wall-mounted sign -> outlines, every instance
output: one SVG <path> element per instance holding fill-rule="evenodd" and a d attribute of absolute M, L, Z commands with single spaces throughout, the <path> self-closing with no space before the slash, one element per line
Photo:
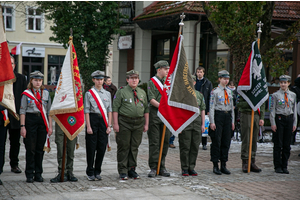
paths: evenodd
<path fill-rule="evenodd" d="M 22 47 L 22 56 L 25 57 L 43 57 L 44 59 L 45 55 L 45 48 L 29 47 Z"/>
<path fill-rule="evenodd" d="M 118 42 L 118 48 L 119 50 L 128 49 L 133 49 L 133 35 L 128 35 L 124 36 L 120 36 Z"/>

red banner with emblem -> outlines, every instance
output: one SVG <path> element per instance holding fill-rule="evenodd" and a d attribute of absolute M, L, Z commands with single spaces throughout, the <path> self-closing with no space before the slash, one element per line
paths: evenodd
<path fill-rule="evenodd" d="M 70 40 L 68 49 L 63 65 L 60 76 L 58 81 L 54 99 L 50 111 L 50 115 L 60 127 L 69 139 L 72 140 L 83 130 L 84 126 L 84 115 L 83 100 L 82 89 L 79 70 L 77 56 L 72 40 Z"/>

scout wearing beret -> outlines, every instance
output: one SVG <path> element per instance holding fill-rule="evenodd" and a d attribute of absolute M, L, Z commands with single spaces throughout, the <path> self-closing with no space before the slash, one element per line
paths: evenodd
<path fill-rule="evenodd" d="M 288 160 L 290 156 L 290 148 L 292 132 L 296 130 L 297 122 L 297 109 L 296 104 L 297 102 L 295 93 L 290 91 L 289 88 L 291 77 L 287 75 L 283 75 L 279 77 L 280 83 L 280 89 L 276 92 L 272 94 L 270 110 L 270 118 L 271 126 L 273 134 L 273 138 L 272 139 L 274 144 L 273 153 L 273 158 L 274 168 L 276 173 L 280 173 L 289 174 L 289 171 L 287 170 Z"/>
<path fill-rule="evenodd" d="M 44 75 L 39 71 L 35 71 L 30 74 L 30 80 L 27 88 L 22 94 L 20 112 L 20 117 L 21 135 L 24 139 L 24 141 L 26 152 L 26 166 L 25 173 L 27 178 L 26 182 L 31 183 L 35 181 L 39 182 L 43 182 L 42 172 L 43 172 L 42 164 L 44 153 L 43 149 L 46 141 L 47 134 L 50 136 L 52 133 L 52 120 L 50 116 L 48 116 L 51 106 L 51 99 L 48 91 L 44 89 L 42 83 Z"/>
<path fill-rule="evenodd" d="M 161 60 L 154 64 L 154 68 L 155 68 L 157 72 L 155 76 L 150 79 L 147 85 L 148 85 L 147 94 L 148 92 L 148 98 L 150 102 L 149 125 L 149 131 L 147 132 L 149 141 L 149 158 L 148 163 L 151 170 L 147 177 L 156 177 L 157 171 L 161 141 L 163 129 L 164 124 L 157 115 L 160 100 L 162 95 L 163 87 L 165 81 L 169 71 L 169 65 L 167 61 Z M 170 176 L 170 173 L 166 170 L 165 163 L 165 158 L 167 154 L 169 145 L 170 131 L 166 128 L 165 136 L 162 155 L 161 162 L 160 170 L 159 174 L 163 176 Z"/>
<path fill-rule="evenodd" d="M 228 71 L 224 70 L 218 72 L 219 80 L 220 84 L 215 88 L 211 91 L 210 102 L 210 110 L 209 114 L 210 126 L 209 134 L 211 138 L 212 142 L 211 147 L 211 160 L 213 163 L 213 172 L 218 175 L 225 174 L 230 174 L 230 171 L 226 167 L 226 163 L 228 160 L 228 152 L 230 147 L 232 130 L 234 130 L 234 112 L 233 99 L 232 92 L 225 86 L 228 84 L 230 76 Z M 219 169 L 218 165 L 219 159 L 221 162 L 221 172 Z"/>
<path fill-rule="evenodd" d="M 200 115 L 189 125 L 179 134 L 179 142 L 180 154 L 180 158 L 182 173 L 183 176 L 196 176 L 198 175 L 196 171 L 194 169 L 196 165 L 196 162 L 198 154 L 199 147 L 201 140 L 202 134 L 205 130 L 205 109 L 206 109 L 203 95 L 199 92 L 200 91 L 195 90 L 197 102 L 200 110 Z M 196 83 L 196 76 L 192 76 L 192 77 L 194 81 L 194 86 Z"/>
<path fill-rule="evenodd" d="M 92 89 L 86 92 L 84 102 L 84 110 L 86 122 L 86 145 L 87 165 L 86 172 L 88 180 L 93 181 L 96 179 L 101 181 L 102 177 L 100 176 L 101 172 L 101 168 L 107 145 L 108 141 L 108 135 L 111 131 L 112 106 L 110 93 L 103 88 L 105 73 L 102 71 L 97 70 L 91 74 L 92 80 L 95 84 Z"/>
<path fill-rule="evenodd" d="M 149 113 L 147 97 L 145 92 L 142 88 L 137 87 L 139 82 L 139 75 L 138 71 L 132 70 L 126 73 L 127 77 L 126 80 L 128 85 L 119 89 L 116 93 L 114 97 L 113 106 L 113 112 L 114 130 L 116 134 L 117 150 L 118 171 L 121 179 L 123 180 L 127 180 L 129 175 L 130 178 L 139 179 L 140 177 L 136 172 L 138 148 L 141 142 L 142 138 L 142 134 L 148 130 L 149 117 Z"/>

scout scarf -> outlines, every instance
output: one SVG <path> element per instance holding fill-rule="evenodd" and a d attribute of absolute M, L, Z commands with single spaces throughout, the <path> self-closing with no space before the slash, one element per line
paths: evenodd
<path fill-rule="evenodd" d="M 95 89 L 96 88 L 93 88 L 89 90 L 90 93 L 93 97 L 96 102 L 102 116 L 106 126 L 107 129 L 108 125 L 108 118 L 106 109 L 100 97 Z M 107 146 L 109 152 L 111 150 L 110 137 L 110 133 L 108 136 L 108 141 Z"/>
<path fill-rule="evenodd" d="M 163 84 L 161 82 L 157 77 L 153 76 L 150 80 L 152 81 L 162 96 L 163 92 Z"/>
<path fill-rule="evenodd" d="M 25 90 L 22 94 L 23 96 L 23 94 L 32 99 L 33 99 L 37 107 L 42 115 L 43 120 L 46 127 L 46 130 L 48 134 L 49 125 L 48 118 L 47 120 L 46 112 L 42 104 L 41 100 L 37 100 L 35 96 L 32 92 L 33 91 L 27 90 Z"/>

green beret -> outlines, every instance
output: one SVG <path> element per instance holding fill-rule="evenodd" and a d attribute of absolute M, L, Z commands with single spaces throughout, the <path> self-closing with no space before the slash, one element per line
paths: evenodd
<path fill-rule="evenodd" d="M 30 74 L 30 78 L 39 79 L 43 79 L 44 77 L 44 75 L 39 71 L 35 71 L 31 73 Z"/>
<path fill-rule="evenodd" d="M 164 60 L 162 60 L 158 61 L 158 62 L 154 64 L 154 66 L 156 70 L 160 68 L 170 68 L 169 65 L 169 63 L 168 62 Z"/>
<path fill-rule="evenodd" d="M 227 70 L 223 70 L 218 72 L 218 77 L 223 78 L 230 78 L 229 73 Z"/>

